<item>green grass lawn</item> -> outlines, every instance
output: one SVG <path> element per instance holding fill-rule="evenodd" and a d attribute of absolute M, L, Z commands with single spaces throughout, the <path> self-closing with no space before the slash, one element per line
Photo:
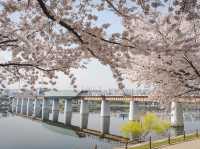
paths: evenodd
<path fill-rule="evenodd" d="M 168 139 L 161 140 L 155 141 L 152 142 L 152 149 L 154 148 L 158 148 L 163 146 L 167 146 L 167 145 L 181 143 L 179 142 L 189 141 L 197 138 L 197 135 L 195 134 L 188 134 L 190 135 L 186 135 L 184 140 L 184 136 L 183 135 L 171 138 L 170 140 L 170 144 L 169 144 L 169 143 Z M 150 147 L 149 143 L 145 144 L 139 146 L 131 147 L 128 149 L 149 149 Z"/>

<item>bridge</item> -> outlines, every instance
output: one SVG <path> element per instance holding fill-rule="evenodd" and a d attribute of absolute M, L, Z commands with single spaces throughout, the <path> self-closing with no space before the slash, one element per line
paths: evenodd
<path fill-rule="evenodd" d="M 101 109 L 100 113 L 101 121 L 101 126 L 100 130 L 102 134 L 109 134 L 110 124 L 110 101 L 125 101 L 129 102 L 129 120 L 133 121 L 134 120 L 139 120 L 139 115 L 138 102 L 159 102 L 159 100 L 149 98 L 148 95 L 131 95 L 130 93 L 126 93 L 106 92 L 96 91 L 83 91 L 79 92 L 69 91 L 52 91 L 42 92 L 35 96 L 31 95 L 19 94 L 12 98 L 12 112 L 18 114 L 26 115 L 29 117 L 35 118 L 40 117 L 40 113 L 43 121 L 49 121 L 49 114 L 51 110 L 53 117 L 52 122 L 57 124 L 59 115 L 59 100 L 64 100 L 64 125 L 68 126 L 71 125 L 72 113 L 72 101 L 76 100 L 80 100 L 80 129 L 87 129 L 88 123 L 89 111 L 88 102 L 93 101 L 101 101 Z M 171 103 L 171 125 L 175 127 L 179 127 L 184 125 L 183 120 L 183 112 L 182 103 L 200 103 L 200 96 L 185 96 L 183 97 L 178 97 L 173 101 Z"/>

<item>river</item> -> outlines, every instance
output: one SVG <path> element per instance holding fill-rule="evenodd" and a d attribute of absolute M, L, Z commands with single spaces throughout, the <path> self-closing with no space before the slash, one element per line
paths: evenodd
<path fill-rule="evenodd" d="M 113 149 L 114 147 L 122 145 L 122 144 L 104 139 L 99 138 L 91 135 L 84 138 L 79 138 L 73 131 L 66 129 L 53 126 L 37 121 L 32 120 L 9 114 L 10 115 L 0 117 L 0 148 L 3 149 L 94 149 L 96 144 L 98 149 Z M 111 123 L 110 132 L 113 134 L 122 135 L 120 131 L 120 127 L 123 123 L 127 121 L 127 117 L 123 118 L 118 116 L 120 115 L 115 113 L 111 115 Z M 88 128 L 99 130 L 100 124 L 100 117 L 99 113 L 90 113 L 89 120 Z M 190 132 L 200 128 L 200 120 L 188 119 L 185 122 L 185 128 L 186 132 Z M 72 124 L 79 126 L 79 113 L 74 112 L 72 119 Z M 59 121 L 63 122 L 63 117 L 62 112 L 59 117 Z M 171 133 L 177 133 L 175 130 L 171 129 Z M 154 138 L 160 138 L 158 136 L 154 135 Z M 51 120 L 51 115 L 50 118 Z M 160 136 L 163 137 L 165 136 Z"/>

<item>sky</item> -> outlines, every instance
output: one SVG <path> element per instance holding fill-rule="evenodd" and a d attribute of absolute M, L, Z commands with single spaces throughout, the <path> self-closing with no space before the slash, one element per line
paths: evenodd
<path fill-rule="evenodd" d="M 76 83 L 78 87 L 78 89 L 86 89 L 90 88 L 95 89 L 103 89 L 118 88 L 117 83 L 115 79 L 113 78 L 112 73 L 109 66 L 102 65 L 98 60 L 94 59 L 92 59 L 87 66 L 87 69 L 82 69 L 72 70 L 75 75 L 77 79 Z M 121 24 L 121 18 L 118 17 L 109 11 L 106 11 L 98 15 L 97 25 L 101 25 L 105 23 L 105 22 L 108 23 L 112 24 L 110 28 L 109 27 L 107 31 L 109 35 L 110 34 L 116 32 L 122 32 L 123 28 Z M 73 88 L 70 84 L 70 79 L 65 76 L 61 73 L 59 73 L 59 79 L 57 80 L 57 84 L 53 87 L 59 90 L 67 89 L 71 89 Z M 4 53 L 0 53 L 0 59 L 6 60 L 10 57 L 9 53 L 2 52 Z M 18 12 L 17 13 L 13 15 L 12 14 L 11 19 L 18 23 L 19 16 Z M 123 82 L 125 83 L 126 88 L 132 88 L 136 87 L 127 80 Z M 13 85 L 9 86 L 9 88 L 19 88 L 19 87 L 18 83 Z"/>
<path fill-rule="evenodd" d="M 94 59 L 90 61 L 92 62 L 88 62 L 87 69 L 79 69 L 73 70 L 73 72 L 77 78 L 76 83 L 78 87 L 78 89 L 109 89 L 118 88 L 116 80 L 113 77 L 113 75 L 109 66 L 102 65 L 98 60 Z M 70 85 L 70 80 L 62 74 L 60 72 L 59 76 L 59 80 L 58 78 L 57 83 L 54 87 L 58 89 L 67 89 L 72 88 Z M 125 80 L 124 82 L 127 88 L 135 88 L 135 85 L 130 82 L 131 81 Z"/>
<path fill-rule="evenodd" d="M 94 59 L 91 59 L 87 66 L 87 69 L 81 69 L 83 68 L 77 69 L 73 69 L 72 71 L 73 73 L 76 77 L 76 85 L 77 85 L 79 90 L 84 89 L 98 89 L 102 90 L 107 89 L 118 89 L 117 82 L 113 77 L 112 71 L 108 65 L 106 66 L 101 64 L 98 60 Z M 58 73 L 58 79 L 56 80 L 56 84 L 53 86 L 49 86 L 49 88 L 54 88 L 60 90 L 64 90 L 73 89 L 73 88 L 70 84 L 70 79 L 65 75 L 61 72 Z M 127 80 L 124 80 L 124 85 L 125 83 L 126 88 L 133 89 L 131 88 L 136 88 L 136 85 Z M 7 87 L 10 89 L 20 89 L 20 87 L 19 83 L 14 84 Z M 42 86 L 37 86 L 37 88 L 43 88 L 44 86 L 40 85 Z M 8 54 L 1 55 L 3 54 L 0 54 L 1 59 L 3 55 L 3 57 Z"/>

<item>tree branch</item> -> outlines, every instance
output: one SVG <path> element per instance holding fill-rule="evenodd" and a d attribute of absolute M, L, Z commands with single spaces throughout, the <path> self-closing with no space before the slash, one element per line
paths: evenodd
<path fill-rule="evenodd" d="M 192 68 L 199 78 L 200 78 L 200 73 L 197 68 L 196 68 L 192 62 L 185 53 L 183 58 L 186 60 L 186 61 Z"/>
<path fill-rule="evenodd" d="M 0 63 L 0 67 L 11 67 L 12 66 L 17 67 L 15 66 L 20 67 L 32 67 L 37 69 L 40 70 L 47 72 L 54 71 L 66 68 L 68 67 L 60 67 L 56 68 L 48 69 L 43 68 L 38 65 L 26 63 Z"/>
<path fill-rule="evenodd" d="M 0 41 L 0 44 L 5 44 L 15 42 L 19 41 L 16 39 L 10 40 L 12 39 L 9 39 L 7 40 Z"/>
<path fill-rule="evenodd" d="M 63 27 L 65 28 L 77 37 L 77 38 L 81 44 L 85 44 L 85 42 L 84 42 L 79 34 L 73 27 L 62 20 L 61 19 L 58 23 Z M 45 15 L 50 19 L 54 21 L 56 21 L 56 19 L 54 15 L 48 10 L 44 2 L 42 1 L 44 0 L 37 0 Z M 90 52 L 91 55 L 97 58 L 96 54 L 90 49 L 89 48 L 85 48 Z"/>
<path fill-rule="evenodd" d="M 56 19 L 54 15 L 48 10 L 44 2 L 42 1 L 44 0 L 37 0 L 45 15 L 50 19 L 54 21 L 56 21 Z M 75 31 L 75 29 L 71 27 L 72 26 L 68 24 L 62 20 L 61 19 L 58 23 L 62 26 L 69 30 L 71 32 L 78 38 L 81 43 L 83 43 L 83 41 L 81 37 L 78 33 L 79 32 Z"/>
<path fill-rule="evenodd" d="M 129 16 L 124 14 L 114 6 L 114 4 L 109 0 L 105 0 L 108 4 L 115 12 L 121 16 L 125 17 L 129 17 Z"/>
<path fill-rule="evenodd" d="M 137 48 L 135 46 L 129 45 L 125 45 L 115 41 L 108 40 L 104 38 L 100 37 L 101 40 L 105 42 L 110 43 L 114 45 L 118 45 L 123 47 L 132 48 Z M 98 38 L 96 35 L 90 32 L 86 32 L 87 34 L 95 38 Z"/>
<path fill-rule="evenodd" d="M 70 25 L 65 22 L 66 21 L 60 20 L 58 23 L 63 27 L 65 28 L 75 35 L 80 42 L 80 43 L 84 44 L 88 44 L 85 42 L 84 42 L 80 34 Z M 84 30 L 81 31 L 84 32 L 91 36 L 95 38 L 98 38 L 103 41 L 109 43 L 116 45 L 119 45 L 125 47 L 131 48 L 135 48 L 134 46 L 128 45 L 124 45 L 118 42 L 108 40 L 102 37 L 100 37 L 100 38 L 96 36 L 97 35 L 91 33 Z M 44 0 L 37 0 L 45 15 L 50 19 L 54 21 L 56 21 L 56 19 L 54 15 L 48 10 L 44 2 L 42 1 Z M 95 57 L 97 57 L 96 55 L 91 49 L 87 48 L 87 49 L 91 54 L 92 55 Z"/>

